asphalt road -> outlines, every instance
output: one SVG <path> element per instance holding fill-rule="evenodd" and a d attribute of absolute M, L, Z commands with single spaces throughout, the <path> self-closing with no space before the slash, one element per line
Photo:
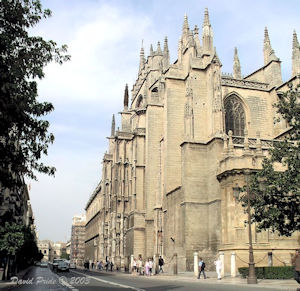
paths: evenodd
<path fill-rule="evenodd" d="M 115 291 L 120 290 L 124 291 L 124 289 L 131 290 L 141 291 L 145 290 L 149 291 L 172 290 L 181 291 L 185 290 L 190 291 L 238 291 L 242 290 L 249 291 L 254 291 L 263 290 L 258 286 L 240 286 L 219 284 L 217 280 L 215 282 L 202 280 L 193 280 L 189 281 L 185 280 L 172 280 L 172 277 L 163 279 L 158 276 L 149 277 L 125 275 L 121 273 L 117 273 L 103 272 L 101 273 L 89 271 L 76 270 L 68 272 L 53 273 L 49 268 L 33 267 L 18 285 L 10 290 L 23 291 L 51 290 L 62 291 L 74 291 L 78 290 L 82 291 L 95 290 L 110 290 Z"/>

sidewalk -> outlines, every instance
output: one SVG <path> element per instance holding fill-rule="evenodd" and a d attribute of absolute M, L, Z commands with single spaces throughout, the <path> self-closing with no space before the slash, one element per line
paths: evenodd
<path fill-rule="evenodd" d="M 225 274 L 225 277 L 221 280 L 217 280 L 216 272 L 207 271 L 206 273 L 207 279 L 205 280 L 202 275 L 200 279 L 196 278 L 193 272 L 181 272 L 175 275 L 168 273 L 162 273 L 149 277 L 143 276 L 153 280 L 157 279 L 177 281 L 187 281 L 191 282 L 192 281 L 199 282 L 199 284 L 205 283 L 212 284 L 217 285 L 215 284 L 222 285 L 231 285 L 242 286 L 255 287 L 259 286 L 263 290 L 272 290 L 297 291 L 297 287 L 300 291 L 300 285 L 296 281 L 291 279 L 289 280 L 284 280 L 258 279 L 258 284 L 247 284 L 247 280 L 240 277 L 232 277 L 228 274 Z M 133 276 L 132 274 L 119 271 L 114 271 L 110 274 L 125 276 Z M 105 273 L 106 271 L 101 271 L 93 269 L 89 271 L 100 273 Z"/>
<path fill-rule="evenodd" d="M 16 286 L 18 284 L 15 282 L 10 281 L 12 280 L 0 280 L 0 290 L 8 290 Z M 19 279 L 23 279 L 23 278 L 32 267 L 31 265 L 30 267 L 26 268 L 26 269 L 19 272 L 15 275 Z"/>
<path fill-rule="evenodd" d="M 157 275 L 156 277 L 162 279 L 181 281 L 198 281 L 200 285 L 203 282 L 211 284 L 244 286 L 246 285 L 249 287 L 256 287 L 258 286 L 263 289 L 268 290 L 274 290 L 297 291 L 297 287 L 300 291 L 300 285 L 294 280 L 284 280 L 258 279 L 258 284 L 247 284 L 247 280 L 240 277 L 232 277 L 228 275 L 221 279 L 223 280 L 217 280 L 216 272 L 211 272 L 207 271 L 206 273 L 207 279 L 205 280 L 202 275 L 200 279 L 196 278 L 193 272 L 182 272 L 175 275 L 165 273 Z"/>

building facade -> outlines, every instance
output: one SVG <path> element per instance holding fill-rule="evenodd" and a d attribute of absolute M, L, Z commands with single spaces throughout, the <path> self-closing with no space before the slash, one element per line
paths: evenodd
<path fill-rule="evenodd" d="M 42 261 L 50 262 L 54 261 L 53 260 L 52 242 L 48 240 L 41 240 L 40 242 L 39 240 L 37 246 L 38 244 L 39 253 L 40 251 L 43 255 Z"/>
<path fill-rule="evenodd" d="M 206 9 L 201 34 L 197 26 L 191 31 L 186 15 L 178 48 L 178 59 L 170 65 L 167 37 L 162 49 L 158 41 L 156 51 L 150 46 L 150 54 L 146 60 L 143 47 L 140 53 L 138 77 L 131 92 L 132 98 L 130 105 L 127 84 L 124 96 L 124 107 L 121 113 L 121 127 L 116 131 L 113 117 L 108 149 L 103 158 L 102 178 L 87 206 L 87 238 L 93 258 L 100 260 L 110 257 L 117 267 L 128 268 L 131 255 L 144 258 L 163 255 L 167 264 L 172 266 L 175 252 L 178 257 L 178 270 L 192 270 L 196 251 L 206 260 L 208 268 L 212 268 L 214 259 L 218 253 L 224 254 L 225 272 L 232 270 L 232 254 L 235 254 L 234 268 L 245 266 L 248 256 L 248 235 L 244 222 L 246 215 L 234 195 L 233 187 L 243 186 L 249 172 L 260 169 L 262 160 L 267 154 L 273 139 L 279 138 L 289 129 L 284 120 L 274 125 L 273 120 L 277 115 L 273 105 L 281 92 L 287 91 L 287 83 L 300 84 L 300 49 L 295 31 L 293 37 L 293 66 L 291 79 L 283 84 L 281 73 L 281 65 L 271 45 L 267 28 L 264 34 L 263 65 L 250 75 L 242 77 L 238 53 L 235 48 L 232 74 L 224 74 L 221 70 L 222 65 L 213 43 L 213 32 Z M 298 245 L 299 232 L 286 239 L 266 231 L 257 233 L 253 224 L 254 256 L 259 265 L 268 265 L 268 253 L 273 252 L 273 265 L 290 264 L 290 255 Z"/>
<path fill-rule="evenodd" d="M 85 229 L 86 219 L 85 215 L 77 215 L 73 217 L 71 235 L 70 257 L 70 260 L 74 263 L 79 266 L 83 266 L 85 254 Z"/>

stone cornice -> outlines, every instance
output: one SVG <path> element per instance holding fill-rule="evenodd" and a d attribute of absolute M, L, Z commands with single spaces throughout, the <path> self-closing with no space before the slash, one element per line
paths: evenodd
<path fill-rule="evenodd" d="M 214 200 L 206 202 L 202 202 L 190 201 L 184 201 L 180 203 L 180 206 L 183 206 L 187 204 L 202 205 L 210 205 L 221 201 L 221 199 L 214 199 Z"/>
<path fill-rule="evenodd" d="M 100 236 L 98 235 L 100 234 L 97 234 L 92 237 L 86 240 L 85 239 L 85 243 L 86 243 Z"/>
<path fill-rule="evenodd" d="M 217 178 L 219 182 L 224 178 L 226 178 L 226 177 L 235 175 L 239 174 L 244 175 L 246 171 L 250 171 L 250 173 L 254 173 L 258 171 L 259 170 L 254 169 L 237 168 L 233 169 L 227 170 L 217 175 Z"/>
<path fill-rule="evenodd" d="M 166 196 L 168 196 L 176 192 L 176 191 L 181 189 L 181 186 L 179 186 L 173 189 L 167 193 L 166 192 Z"/>
<path fill-rule="evenodd" d="M 242 79 L 236 79 L 232 77 L 228 76 L 222 76 L 221 81 L 221 85 L 223 86 L 227 86 L 241 88 L 245 88 L 254 90 L 265 91 L 269 91 L 269 85 L 266 83 L 259 82 L 257 81 L 253 81 Z"/>
<path fill-rule="evenodd" d="M 95 215 L 91 217 L 90 220 L 87 221 L 85 225 L 85 227 L 87 227 L 89 223 L 93 220 L 100 214 L 100 210 L 99 210 L 94 214 Z"/>

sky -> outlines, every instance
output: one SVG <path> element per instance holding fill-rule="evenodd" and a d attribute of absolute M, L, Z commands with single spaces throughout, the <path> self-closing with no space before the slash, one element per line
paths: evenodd
<path fill-rule="evenodd" d="M 47 40 L 54 40 L 59 45 L 66 44 L 72 60 L 62 65 L 51 63 L 45 69 L 45 78 L 38 82 L 39 101 L 51 101 L 56 109 L 45 118 L 51 122 L 49 131 L 55 134 L 55 143 L 49 147 L 48 156 L 42 159 L 46 164 L 57 167 L 55 178 L 38 174 L 38 181 L 27 181 L 30 186 L 30 194 L 39 240 L 48 239 L 55 241 L 66 241 L 70 239 L 72 216 L 85 213 L 86 203 L 101 179 L 102 159 L 108 145 L 106 137 L 110 135 L 112 114 L 116 115 L 117 127 L 120 121 L 117 113 L 123 109 L 123 99 L 125 84 L 131 89 L 137 78 L 140 48 L 143 44 L 147 57 L 151 43 L 156 50 L 158 40 L 163 44 L 164 36 L 168 36 L 171 64 L 177 59 L 178 41 L 181 35 L 184 16 L 187 13 L 190 29 L 198 25 L 200 37 L 205 8 L 208 8 L 210 19 L 214 34 L 214 44 L 222 64 L 222 72 L 232 73 L 234 47 L 237 46 L 243 75 L 247 75 L 263 66 L 263 47 L 264 27 L 268 27 L 271 43 L 276 55 L 282 62 L 282 80 L 287 81 L 291 75 L 292 35 L 295 29 L 300 40 L 300 0 L 283 1 L 279 0 L 208 0 L 90 0 L 41 0 L 43 7 L 52 10 L 52 17 L 43 20 L 31 30 L 32 34 L 41 36 Z"/>

